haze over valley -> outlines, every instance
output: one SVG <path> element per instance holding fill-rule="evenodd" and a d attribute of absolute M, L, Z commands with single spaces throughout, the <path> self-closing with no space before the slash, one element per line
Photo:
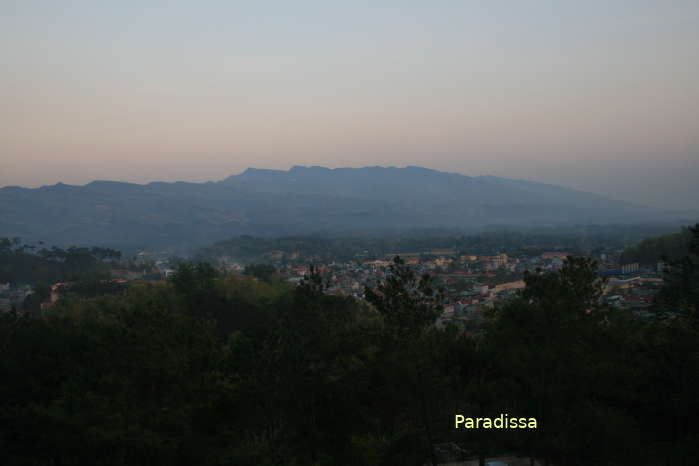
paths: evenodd
<path fill-rule="evenodd" d="M 335 169 L 296 166 L 287 171 L 251 168 L 216 182 L 196 183 L 177 182 L 173 183 L 155 182 L 144 185 L 109 181 L 95 181 L 83 186 L 60 184 L 33 189 L 9 187 L 0 188 L 0 236 L 18 236 L 30 241 L 50 241 L 63 245 L 79 244 L 102 245 L 124 248 L 193 248 L 238 235 L 273 236 L 308 234 L 354 234 L 379 235 L 442 229 L 460 232 L 489 230 L 552 228 L 573 229 L 575 225 L 644 223 L 682 220 L 680 213 L 633 204 L 559 186 L 488 176 L 471 177 L 417 167 L 372 167 Z"/>

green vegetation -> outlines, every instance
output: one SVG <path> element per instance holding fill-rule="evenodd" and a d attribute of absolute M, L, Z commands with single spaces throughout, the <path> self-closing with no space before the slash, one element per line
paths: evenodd
<path fill-rule="evenodd" d="M 263 465 L 423 465 L 446 461 L 445 445 L 450 445 L 452 460 L 511 452 L 554 466 L 694 464 L 699 456 L 699 323 L 696 311 L 699 282 L 699 227 L 694 227 L 691 254 L 673 265 L 662 307 L 654 320 L 638 320 L 620 310 L 609 310 L 598 303 L 602 286 L 593 261 L 574 257 L 556 272 L 525 273 L 526 289 L 490 313 L 486 327 L 471 335 L 452 327 L 439 329 L 432 325 L 443 299 L 429 277 L 419 277 L 397 258 L 383 284 L 366 292 L 367 300 L 328 295 L 315 267 L 297 288 L 267 277 L 270 270 L 252 266 L 246 275 L 224 275 L 205 263 L 182 263 L 169 283 L 133 285 L 119 294 L 67 296 L 37 319 L 10 313 L 0 317 L 0 465 Z M 495 418 L 501 414 L 538 419 L 538 430 L 454 430 L 454 415 Z"/>
<path fill-rule="evenodd" d="M 665 312 L 679 312 L 686 315 L 695 316 L 699 310 L 699 224 L 685 230 L 691 234 L 687 243 L 688 253 L 670 262 L 665 278 L 665 285 L 658 297 L 658 305 Z"/>
<path fill-rule="evenodd" d="M 269 282 L 278 277 L 277 271 L 272 265 L 266 264 L 252 264 L 247 266 L 246 266 L 243 273 L 247 275 L 253 276 L 261 280 Z"/>
<path fill-rule="evenodd" d="M 15 283 L 33 283 L 42 282 L 49 283 L 73 280 L 89 277 L 103 276 L 107 275 L 108 267 L 104 261 L 120 259 L 121 255 L 119 251 L 106 248 L 95 247 L 91 248 L 79 247 L 72 247 L 65 249 L 55 247 L 45 248 L 42 243 L 35 245 L 22 244 L 19 238 L 10 239 L 6 238 L 0 238 L 0 283 L 8 282 Z"/>
<path fill-rule="evenodd" d="M 600 250 L 618 250 L 652 235 L 667 231 L 664 227 L 618 225 L 620 226 L 592 226 L 582 227 L 576 232 L 557 232 L 549 231 L 537 233 L 500 232 L 466 235 L 421 235 L 394 237 L 383 236 L 379 237 L 357 236 L 348 237 L 328 236 L 301 236 L 273 238 L 241 236 L 222 241 L 201 250 L 196 254 L 199 259 L 212 261 L 225 256 L 247 264 L 271 262 L 274 253 L 282 253 L 285 260 L 295 260 L 299 262 L 316 262 L 347 261 L 370 258 L 381 258 L 388 254 L 403 253 L 422 253 L 429 256 L 433 251 L 447 249 L 473 254 L 489 255 L 505 251 L 513 255 L 533 256 L 549 250 L 561 250 L 576 254 L 588 253 Z"/>
<path fill-rule="evenodd" d="M 624 251 L 621 257 L 622 263 L 638 263 L 644 265 L 654 265 L 660 261 L 670 261 L 677 260 L 688 255 L 689 251 L 689 244 L 692 238 L 692 232 L 690 228 L 684 228 L 678 232 L 660 236 L 648 238 L 635 245 L 628 248 Z"/>

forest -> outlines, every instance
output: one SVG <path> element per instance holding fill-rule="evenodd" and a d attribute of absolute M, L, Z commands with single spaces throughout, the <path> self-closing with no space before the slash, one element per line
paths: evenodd
<path fill-rule="evenodd" d="M 639 243 L 624 250 L 621 257 L 622 263 L 639 263 L 643 265 L 654 265 L 658 262 L 665 261 L 676 261 L 688 255 L 689 251 L 689 246 L 692 236 L 692 231 L 688 228 L 684 228 L 677 232 L 664 235 L 647 238 Z"/>
<path fill-rule="evenodd" d="M 270 270 L 250 268 L 245 275 L 223 274 L 207 263 L 182 263 L 168 283 L 138 284 L 104 296 L 67 295 L 36 319 L 19 313 L 0 314 L 0 464 L 11 466 L 252 465 L 433 465 L 470 458 L 481 460 L 505 453 L 529 458 L 536 465 L 696 465 L 699 455 L 699 225 L 693 228 L 688 254 L 672 263 L 652 319 L 641 319 L 599 303 L 603 283 L 591 258 L 570 258 L 559 271 L 526 273 L 526 288 L 491 311 L 487 323 L 481 330 L 464 332 L 451 325 L 441 329 L 433 324 L 443 301 L 430 276 L 418 276 L 397 257 L 384 281 L 376 289 L 366 289 L 366 300 L 325 294 L 323 278 L 314 268 L 298 287 L 280 281 Z M 454 415 L 493 418 L 502 414 L 537 419 L 537 429 L 454 429 Z"/>
<path fill-rule="evenodd" d="M 470 254 L 490 255 L 505 251 L 512 255 L 534 256 L 550 250 L 562 250 L 575 254 L 584 254 L 605 250 L 623 249 L 650 237 L 675 230 L 676 226 L 667 224 L 649 225 L 588 225 L 562 231 L 547 229 L 525 232 L 501 230 L 484 233 L 458 234 L 451 232 L 422 231 L 411 234 L 374 236 L 360 235 L 348 236 L 330 235 L 271 237 L 239 236 L 215 243 L 196 252 L 194 256 L 204 261 L 215 261 L 222 256 L 228 256 L 245 263 L 268 262 L 270 252 L 277 251 L 288 255 L 297 253 L 300 260 L 312 258 L 317 261 L 348 261 L 369 258 L 383 258 L 386 254 L 407 253 L 422 253 L 429 255 L 432 250 L 451 249 Z"/>
<path fill-rule="evenodd" d="M 120 259 L 122 255 L 120 251 L 108 248 L 98 247 L 80 247 L 74 246 L 63 249 L 55 246 L 49 248 L 42 241 L 35 244 L 26 244 L 19 238 L 0 238 L 0 283 L 22 283 L 53 282 L 78 279 L 90 276 L 109 276 L 107 262 Z"/>

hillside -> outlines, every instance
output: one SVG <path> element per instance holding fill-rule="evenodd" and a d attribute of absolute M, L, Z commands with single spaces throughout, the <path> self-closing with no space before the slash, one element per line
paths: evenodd
<path fill-rule="evenodd" d="M 472 177 L 417 167 L 374 167 L 333 169 L 296 166 L 287 171 L 251 169 L 218 182 L 195 183 L 177 182 L 155 182 L 144 185 L 107 181 L 96 181 L 83 186 L 59 184 L 34 189 L 7 187 L 0 189 L 0 236 L 19 236 L 29 241 L 47 240 L 54 244 L 78 244 L 101 245 L 126 249 L 148 247 L 190 248 L 242 234 L 273 236 L 313 233 L 376 233 L 439 228 L 475 231 L 484 227 L 519 228 L 641 222 L 672 219 L 670 213 L 553 185 L 487 176 Z"/>
<path fill-rule="evenodd" d="M 645 239 L 638 244 L 625 249 L 621 257 L 622 263 L 639 263 L 643 265 L 653 265 L 660 261 L 673 261 L 689 255 L 689 245 L 692 238 L 692 232 L 688 228 L 684 228 L 678 232 L 649 238 Z"/>

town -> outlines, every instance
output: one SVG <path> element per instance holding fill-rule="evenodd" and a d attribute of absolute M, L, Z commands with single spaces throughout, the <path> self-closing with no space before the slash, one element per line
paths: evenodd
<path fill-rule="evenodd" d="M 443 294 L 442 312 L 435 325 L 442 326 L 452 322 L 465 331 L 476 331 L 484 321 L 487 312 L 493 310 L 497 303 L 507 299 L 526 286 L 522 276 L 527 272 L 560 270 L 570 253 L 565 251 L 548 251 L 534 255 L 509 255 L 505 252 L 492 255 L 477 255 L 453 249 L 434 249 L 419 252 L 386 253 L 382 258 L 365 259 L 360 252 L 356 260 L 323 262 L 315 255 L 305 256 L 297 251 L 287 253 L 277 250 L 266 252 L 264 256 L 278 279 L 293 285 L 300 283 L 309 274 L 311 265 L 322 275 L 327 294 L 350 296 L 363 300 L 365 287 L 374 288 L 386 278 L 395 257 L 399 257 L 419 275 L 429 274 Z M 662 285 L 663 262 L 640 267 L 638 263 L 620 263 L 621 251 L 610 251 L 591 258 L 597 261 L 599 276 L 604 279 L 602 303 L 614 308 L 628 310 L 639 318 L 650 317 L 648 310 Z M 166 281 L 175 270 L 176 262 L 166 254 L 148 251 L 141 251 L 130 258 L 109 262 L 109 278 L 103 279 L 117 288 L 133 283 L 160 283 Z M 0 283 L 0 310 L 24 309 L 26 300 L 35 292 L 30 283 Z M 213 262 L 222 273 L 243 274 L 250 270 L 250 264 L 245 264 L 229 256 L 220 256 Z M 69 290 L 72 283 L 51 283 L 50 293 L 40 304 L 40 309 L 47 309 L 59 299 L 61 292 Z"/>
<path fill-rule="evenodd" d="M 530 257 L 520 256 L 513 257 L 504 252 L 494 255 L 474 255 L 455 250 L 444 249 L 410 253 L 390 253 L 379 259 L 324 263 L 316 265 L 326 284 L 328 293 L 363 298 L 365 287 L 374 288 L 385 278 L 395 257 L 399 257 L 414 268 L 417 275 L 430 274 L 444 294 L 443 311 L 436 324 L 441 325 L 452 322 L 463 328 L 476 328 L 483 322 L 485 313 L 494 308 L 497 302 L 504 300 L 525 287 L 523 275 L 527 272 L 560 270 L 570 253 L 563 251 L 550 251 Z M 598 263 L 599 277 L 605 279 L 602 301 L 611 307 L 628 310 L 640 317 L 648 317 L 655 296 L 662 285 L 663 262 L 658 262 L 653 266 L 639 267 L 639 263 L 621 264 L 619 251 L 615 253 L 604 253 L 594 258 Z M 271 263 L 285 280 L 292 283 L 299 283 L 308 275 L 310 266 L 304 264 L 298 253 L 286 255 L 280 251 L 272 251 L 267 254 Z M 230 257 L 221 257 L 218 262 L 222 270 L 243 273 L 247 268 Z M 163 274 L 171 273 L 171 269 L 164 269 Z"/>

